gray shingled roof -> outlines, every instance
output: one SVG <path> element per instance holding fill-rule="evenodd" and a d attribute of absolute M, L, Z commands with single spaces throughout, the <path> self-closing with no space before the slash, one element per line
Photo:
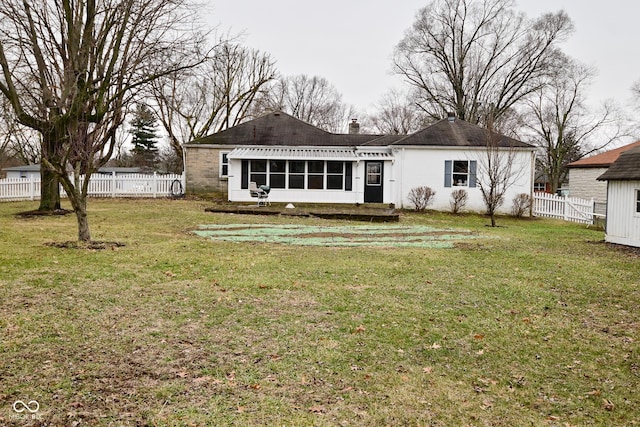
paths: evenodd
<path fill-rule="evenodd" d="M 360 145 L 380 137 L 380 135 L 352 134 L 335 134 L 325 131 L 282 112 L 273 112 L 252 120 L 222 131 L 191 142 L 188 144 L 246 145 L 277 146 L 353 146 Z"/>
<path fill-rule="evenodd" d="M 640 147 L 635 147 L 622 153 L 614 163 L 608 168 L 606 172 L 597 178 L 599 181 L 607 181 L 618 180 L 623 181 L 640 180 Z"/>
<path fill-rule="evenodd" d="M 413 134 L 409 135 L 392 144 L 394 145 L 433 146 L 486 146 L 488 134 L 486 129 L 469 123 L 459 119 L 451 119 L 447 118 L 439 121 Z M 498 140 L 500 147 L 517 147 L 530 148 L 530 145 L 503 135 L 492 133 Z"/>
<path fill-rule="evenodd" d="M 218 145 L 247 146 L 255 145 L 266 146 L 386 146 L 392 145 L 429 146 L 475 146 L 480 147 L 486 145 L 487 133 L 485 129 L 458 119 L 452 120 L 444 119 L 411 135 L 334 134 L 320 129 L 282 112 L 273 112 L 217 133 L 192 141 L 187 145 L 212 144 Z M 500 139 L 500 147 L 520 147 L 531 148 L 530 145 L 505 136 L 496 134 Z"/>

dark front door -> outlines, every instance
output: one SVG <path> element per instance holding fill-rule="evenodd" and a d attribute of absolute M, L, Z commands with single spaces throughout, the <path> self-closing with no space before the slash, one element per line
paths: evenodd
<path fill-rule="evenodd" d="M 384 164 L 380 161 L 367 161 L 365 164 L 365 178 L 364 201 L 366 203 L 383 203 L 383 176 Z"/>

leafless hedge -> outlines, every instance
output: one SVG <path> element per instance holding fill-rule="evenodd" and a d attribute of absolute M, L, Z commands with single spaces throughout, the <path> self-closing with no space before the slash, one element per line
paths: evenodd
<path fill-rule="evenodd" d="M 512 205 L 512 213 L 515 217 L 520 218 L 529 212 L 532 204 L 532 199 L 528 194 L 524 193 L 520 193 L 514 197 Z"/>
<path fill-rule="evenodd" d="M 466 205 L 468 198 L 468 194 L 466 190 L 462 189 L 457 189 L 451 193 L 451 199 L 450 204 L 452 213 L 456 214 L 460 212 L 462 208 Z"/>
<path fill-rule="evenodd" d="M 408 196 L 409 201 L 414 205 L 415 211 L 421 212 L 425 210 L 429 204 L 431 204 L 435 198 L 436 192 L 427 186 L 422 186 L 411 189 Z"/>

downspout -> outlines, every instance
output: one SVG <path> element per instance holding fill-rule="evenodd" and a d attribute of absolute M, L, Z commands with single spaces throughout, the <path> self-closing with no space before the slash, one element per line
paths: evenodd
<path fill-rule="evenodd" d="M 183 186 L 183 190 L 185 195 L 187 194 L 187 176 L 186 171 L 187 167 L 186 158 L 186 148 L 184 144 L 182 147 L 183 172 L 182 171 L 183 179 L 183 183 L 182 181 Z"/>
<path fill-rule="evenodd" d="M 533 216 L 533 210 L 535 201 L 534 196 L 535 173 L 536 153 L 537 152 L 533 151 L 531 153 L 531 167 L 530 190 L 530 199 L 531 201 L 529 209 L 529 217 L 532 218 Z"/>
<path fill-rule="evenodd" d="M 399 174 L 400 180 L 398 187 L 399 191 L 399 195 L 398 205 L 400 209 L 404 209 L 403 200 L 404 190 L 403 185 L 404 187 L 404 176 L 406 168 L 405 164 L 405 147 L 402 147 L 401 152 L 400 172 Z"/>

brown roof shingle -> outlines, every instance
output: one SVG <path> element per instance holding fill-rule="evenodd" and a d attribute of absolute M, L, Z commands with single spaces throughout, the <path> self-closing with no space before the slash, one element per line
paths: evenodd
<path fill-rule="evenodd" d="M 567 165 L 568 168 L 587 168 L 608 167 L 616 161 L 622 153 L 632 148 L 640 146 L 640 140 L 635 142 L 615 149 L 613 149 L 603 153 L 578 160 Z"/>

